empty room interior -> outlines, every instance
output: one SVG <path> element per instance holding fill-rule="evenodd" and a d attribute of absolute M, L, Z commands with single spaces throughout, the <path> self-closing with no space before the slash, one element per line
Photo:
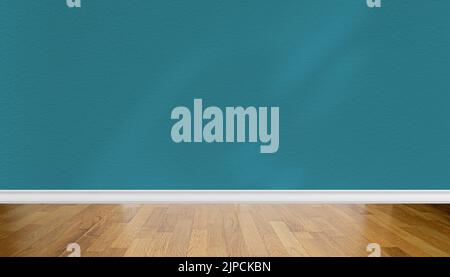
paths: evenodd
<path fill-rule="evenodd" d="M 0 0 L 0 266 L 16 270 L 49 266 L 44 272 L 57 271 L 51 264 L 64 266 L 65 272 L 98 265 L 113 270 L 130 266 L 125 272 L 139 272 L 139 264 L 157 275 L 191 272 L 216 274 L 224 263 L 226 272 L 270 271 L 280 276 L 282 268 L 295 272 L 309 266 L 338 273 L 341 264 L 356 272 L 372 272 L 372 266 L 391 266 L 404 269 L 424 268 L 432 270 L 450 256 L 450 7 L 450 1 L 392 0 L 245 0 Z M 374 257 L 407 257 L 380 262 L 372 263 Z"/>

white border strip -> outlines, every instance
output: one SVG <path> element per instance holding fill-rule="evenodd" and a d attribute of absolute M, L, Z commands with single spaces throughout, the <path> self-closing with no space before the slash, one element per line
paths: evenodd
<path fill-rule="evenodd" d="M 450 204 L 450 190 L 202 190 L 0 190 L 0 203 L 7 204 L 34 204 L 41 203 L 49 204 L 112 203 L 224 203 L 256 203 L 260 202 L 277 203 L 397 203 L 441 203 Z"/>

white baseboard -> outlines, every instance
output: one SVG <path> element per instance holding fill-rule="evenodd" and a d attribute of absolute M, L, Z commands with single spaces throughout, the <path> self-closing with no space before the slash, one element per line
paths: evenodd
<path fill-rule="evenodd" d="M 450 203 L 450 190 L 57 190 L 0 190 L 0 203 L 6 204 L 49 203 L 47 204 L 68 203 L 78 204 L 83 203 L 195 203 L 256 203 L 260 202 L 269 203 L 391 203 Z"/>

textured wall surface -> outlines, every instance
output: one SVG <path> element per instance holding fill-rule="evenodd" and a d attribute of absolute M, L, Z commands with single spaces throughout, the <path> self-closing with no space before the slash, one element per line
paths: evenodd
<path fill-rule="evenodd" d="M 383 1 L 383 8 L 369 9 L 364 0 L 341 1 L 319 0 L 227 0 L 83 0 L 81 8 L 68 9 L 64 0 L 0 0 L 0 189 L 450 189 L 450 1 L 403 0 Z M 261 154 L 255 143 L 175 144 L 171 139 L 171 110 L 177 106 L 192 106 L 193 98 L 202 98 L 205 106 L 280 106 L 280 148 L 275 154 Z"/>

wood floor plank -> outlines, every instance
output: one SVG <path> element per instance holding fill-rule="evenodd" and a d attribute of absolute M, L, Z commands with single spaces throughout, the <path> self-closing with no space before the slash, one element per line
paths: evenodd
<path fill-rule="evenodd" d="M 62 205 L 60 206 L 54 206 L 54 210 L 44 217 L 39 220 L 25 226 L 17 231 L 13 232 L 8 236 L 4 240 L 0 241 L 1 248 L 0 249 L 0 254 L 1 256 L 6 249 L 10 256 L 31 256 L 36 255 L 45 247 L 56 239 L 58 234 L 61 230 L 60 227 L 70 222 L 80 213 L 88 207 L 88 205 Z M 19 223 L 21 218 L 19 215 L 18 219 Z M 7 250 L 8 248 L 13 249 L 13 251 Z M 35 213 L 33 209 L 30 213 Z"/>
<path fill-rule="evenodd" d="M 208 255 L 207 243 L 208 241 L 208 234 L 206 229 L 193 229 L 191 232 L 191 236 L 190 238 L 187 256 L 190 257 L 207 257 Z"/>
<path fill-rule="evenodd" d="M 450 256 L 450 205 L 322 205 L 272 204 L 192 204 L 155 204 L 149 205 L 131 204 L 129 205 L 0 205 L 0 256 L 68 256 L 66 249 L 68 243 L 79 243 L 82 256 L 186 256 L 195 257 L 220 256 L 367 256 L 366 246 L 370 243 L 380 244 L 382 256 Z"/>
<path fill-rule="evenodd" d="M 206 227 L 208 231 L 207 233 L 208 237 L 207 246 L 208 256 L 220 257 L 224 257 L 228 256 L 224 231 L 224 225 L 223 218 L 220 212 L 220 205 L 216 206 L 209 206 L 207 213 L 207 225 Z"/>
<path fill-rule="evenodd" d="M 131 221 L 125 227 L 119 235 L 112 244 L 112 247 L 119 248 L 126 248 L 130 246 L 133 240 L 147 221 L 151 214 L 154 208 L 153 206 L 144 206 L 139 209 L 137 213 Z"/>
<path fill-rule="evenodd" d="M 302 244 L 298 241 L 294 234 L 290 231 L 287 225 L 283 222 L 272 222 L 269 224 L 271 224 L 290 256 L 299 257 L 304 257 L 309 256 L 309 255 Z"/>
<path fill-rule="evenodd" d="M 114 223 L 103 233 L 96 239 L 92 245 L 91 244 L 87 250 L 87 251 L 94 252 L 102 252 L 111 247 L 112 243 L 116 240 L 126 227 L 126 223 Z"/>
<path fill-rule="evenodd" d="M 260 234 L 258 230 L 250 213 L 248 212 L 245 212 L 238 214 L 239 223 L 244 239 L 246 245 L 249 252 L 254 256 L 266 256 L 268 255 L 267 251 Z"/>
<path fill-rule="evenodd" d="M 224 225 L 224 234 L 226 242 L 227 252 L 230 256 L 249 256 L 249 252 L 247 246 L 244 235 L 243 235 L 238 215 L 232 207 L 223 211 Z"/>
<path fill-rule="evenodd" d="M 269 215 L 269 216 L 265 213 L 267 209 L 262 208 L 252 211 L 252 216 L 254 219 L 255 224 L 270 256 L 281 257 L 286 257 L 290 255 L 282 243 L 275 231 L 269 223 L 275 218 Z"/>
<path fill-rule="evenodd" d="M 156 232 L 154 238 L 151 243 L 146 253 L 146 256 L 160 257 L 169 256 L 175 256 L 171 253 L 174 253 L 179 254 L 179 252 L 174 252 L 174 250 L 170 248 L 169 247 L 170 242 L 172 241 L 173 235 L 172 233 L 164 232 Z"/>
<path fill-rule="evenodd" d="M 189 245 L 190 240 L 193 221 L 193 217 L 178 217 L 178 219 L 173 230 L 170 234 L 171 238 L 167 246 L 167 255 L 175 257 L 186 257 L 188 253 Z"/>

